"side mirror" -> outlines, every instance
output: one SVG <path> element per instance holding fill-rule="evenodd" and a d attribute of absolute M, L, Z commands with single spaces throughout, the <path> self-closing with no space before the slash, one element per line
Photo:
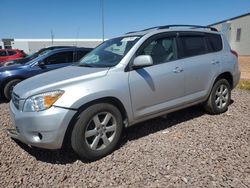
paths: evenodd
<path fill-rule="evenodd" d="M 38 64 L 37 64 L 39 67 L 43 69 L 46 68 L 45 62 L 43 61 L 38 61 Z"/>
<path fill-rule="evenodd" d="M 136 69 L 149 66 L 153 65 L 153 61 L 151 56 L 149 55 L 142 55 L 138 56 L 134 59 L 132 67 Z"/>

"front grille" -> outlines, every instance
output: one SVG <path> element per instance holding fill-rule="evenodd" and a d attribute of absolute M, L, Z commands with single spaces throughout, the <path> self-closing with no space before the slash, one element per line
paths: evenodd
<path fill-rule="evenodd" d="M 19 103 L 20 99 L 19 101 L 20 97 L 18 95 L 13 92 L 12 93 L 12 101 L 15 107 L 19 110 Z"/>

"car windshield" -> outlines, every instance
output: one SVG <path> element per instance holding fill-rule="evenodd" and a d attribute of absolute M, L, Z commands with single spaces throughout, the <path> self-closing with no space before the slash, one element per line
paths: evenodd
<path fill-rule="evenodd" d="M 78 66 L 95 67 L 111 67 L 117 65 L 127 53 L 139 39 L 141 37 L 137 36 L 128 37 L 121 37 L 108 40 L 104 42 L 89 53 L 81 59 L 79 63 L 77 63 Z"/>
<path fill-rule="evenodd" d="M 27 56 L 26 59 L 31 60 L 37 57 L 39 54 L 35 53 L 32 54 Z"/>
<path fill-rule="evenodd" d="M 37 52 L 31 55 L 32 57 L 28 60 L 29 61 L 25 63 L 25 65 L 29 65 L 34 63 L 39 57 L 47 55 L 51 50 L 47 50 L 45 51 L 40 54 L 37 53 Z"/>
<path fill-rule="evenodd" d="M 38 51 L 30 55 L 26 56 L 26 59 L 29 61 L 34 59 L 38 57 L 39 56 L 41 56 L 51 51 L 52 50 L 43 50 L 41 51 L 42 50 Z"/>

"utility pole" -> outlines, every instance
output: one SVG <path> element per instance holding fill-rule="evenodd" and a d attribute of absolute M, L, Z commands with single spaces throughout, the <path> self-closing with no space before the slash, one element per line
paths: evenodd
<path fill-rule="evenodd" d="M 51 39 L 52 45 L 53 47 L 53 43 L 54 37 L 53 30 L 51 28 Z"/>
<path fill-rule="evenodd" d="M 104 42 L 104 0 L 100 0 L 101 2 L 100 1 L 101 7 L 101 13 L 102 27 L 102 39 Z"/>

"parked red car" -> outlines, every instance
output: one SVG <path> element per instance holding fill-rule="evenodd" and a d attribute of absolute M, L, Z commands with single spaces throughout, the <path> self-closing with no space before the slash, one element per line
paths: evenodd
<path fill-rule="evenodd" d="M 7 61 L 8 60 L 13 60 L 18 58 L 22 58 L 26 56 L 26 54 L 21 50 L 4 49 L 0 49 L 0 63 L 3 62 Z"/>

